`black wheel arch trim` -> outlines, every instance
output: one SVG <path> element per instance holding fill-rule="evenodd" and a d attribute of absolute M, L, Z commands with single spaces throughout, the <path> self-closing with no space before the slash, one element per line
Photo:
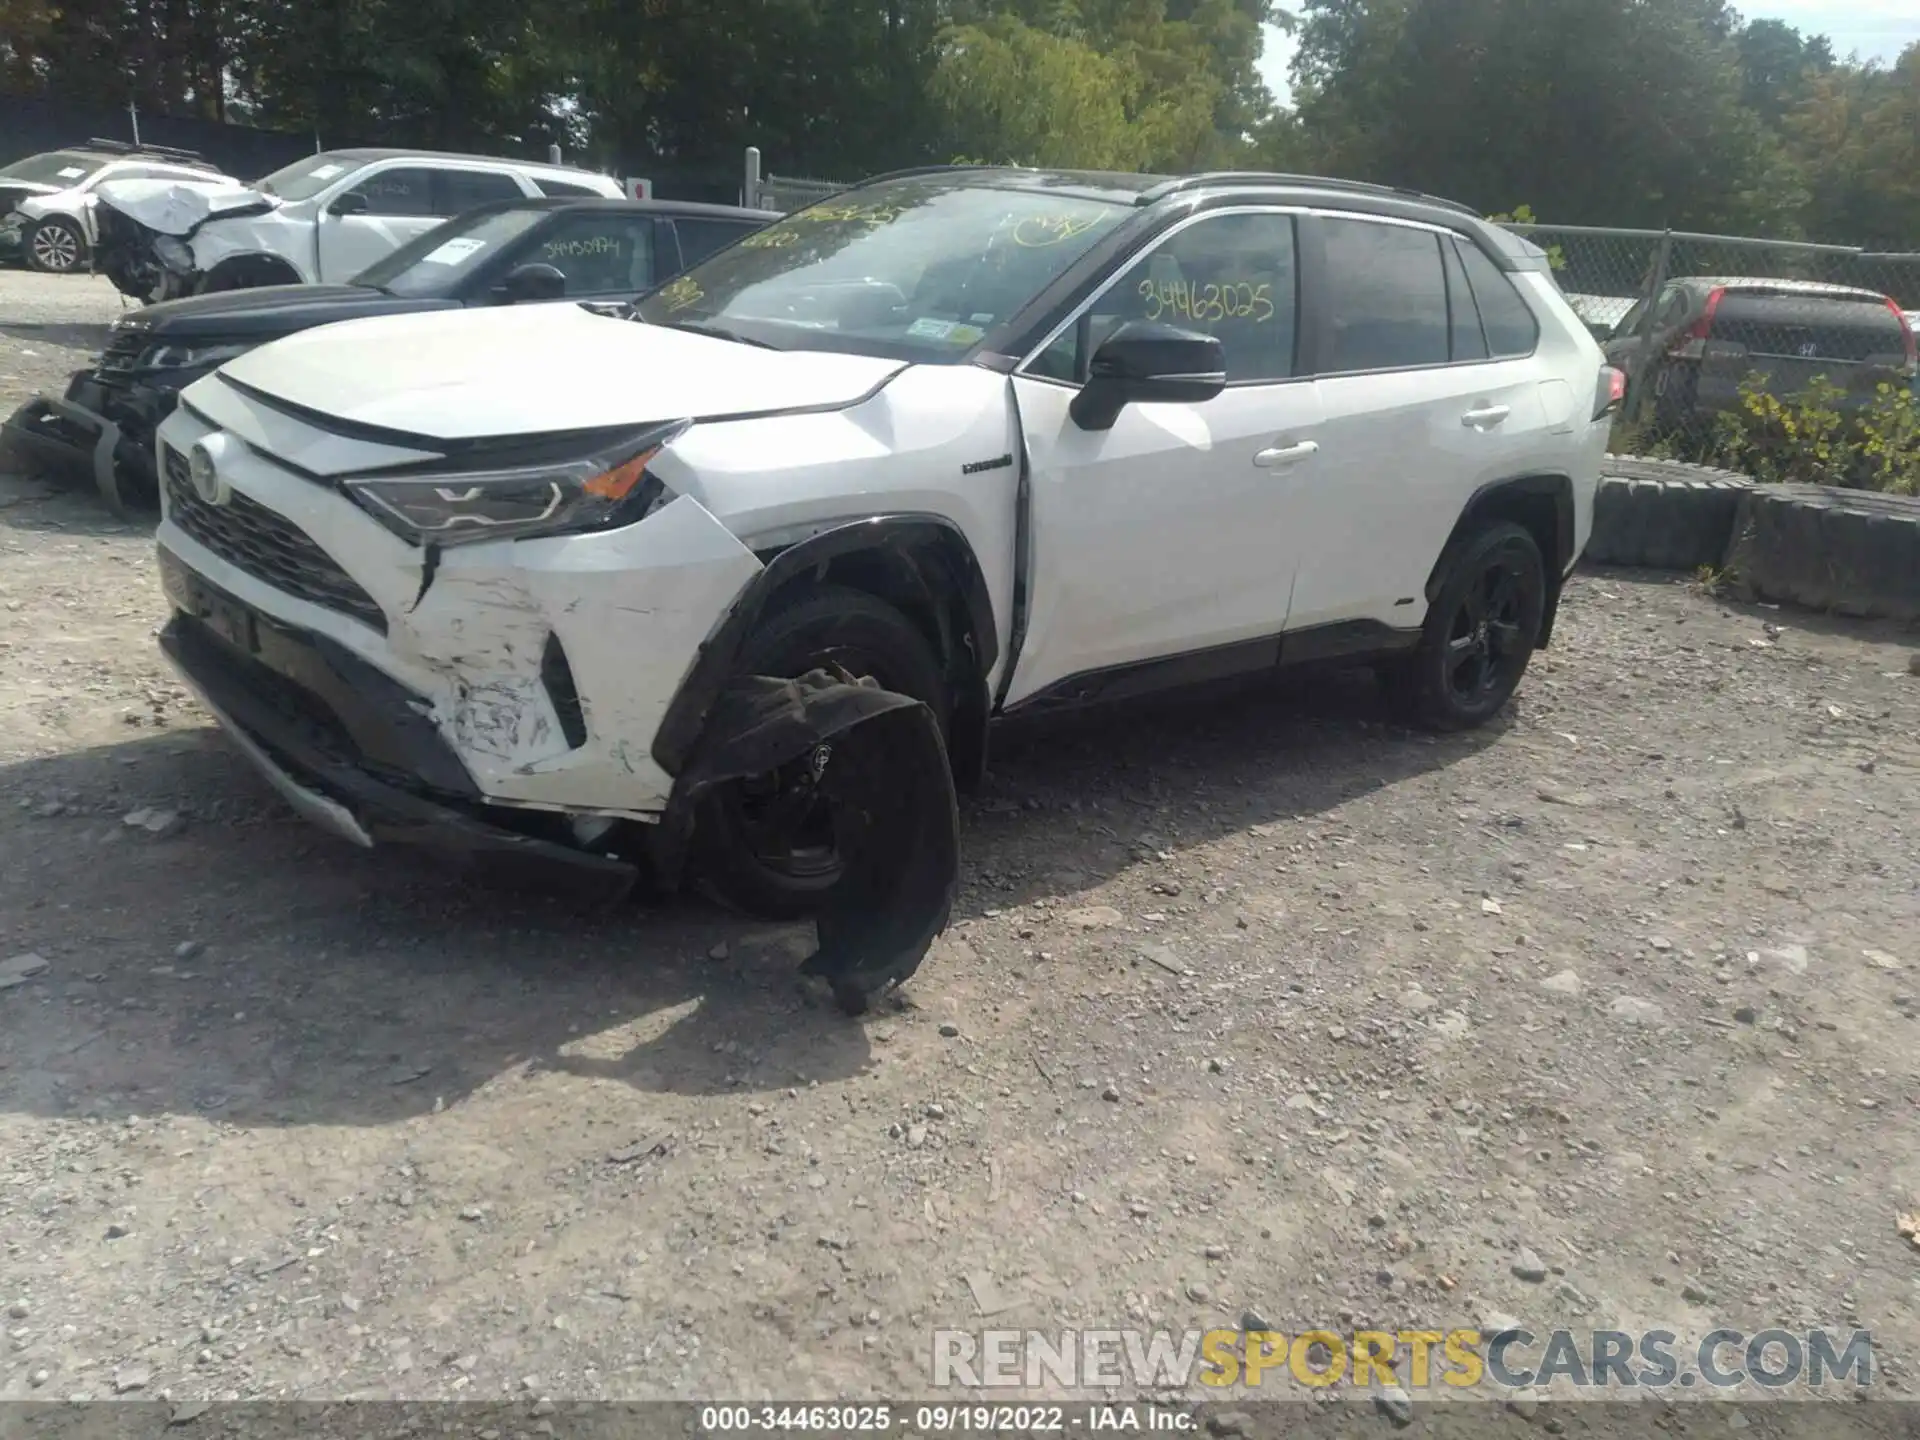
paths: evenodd
<path fill-rule="evenodd" d="M 1563 583 L 1577 559 L 1574 495 L 1571 477 L 1551 471 L 1489 481 L 1476 489 L 1465 504 L 1430 573 L 1423 594 L 1430 605 L 1444 582 L 1447 564 L 1458 541 L 1477 517 L 1485 514 L 1506 496 L 1547 497 L 1553 505 L 1554 549 L 1542 557 L 1546 585 L 1542 618 L 1535 648 L 1547 649 L 1551 640 Z"/>
<path fill-rule="evenodd" d="M 955 701 L 955 733 L 955 768 L 966 776 L 983 767 L 987 700 L 985 678 L 1000 656 L 992 598 L 977 556 L 958 524 L 932 513 L 909 512 L 874 515 L 834 526 L 778 551 L 746 586 L 700 648 L 656 729 L 649 753 L 667 774 L 678 776 L 693 753 L 714 704 L 734 674 L 739 653 L 773 597 L 796 580 L 834 561 L 867 552 L 891 553 L 912 569 L 935 602 L 945 598 L 927 583 L 922 559 L 931 545 L 959 556 L 961 573 L 954 576 L 972 640 L 971 693 L 956 694 Z M 948 666 L 966 648 L 956 644 L 953 654 L 940 657 Z M 979 754 L 973 753 L 975 729 L 979 731 Z"/>
<path fill-rule="evenodd" d="M 215 276 L 250 266 L 270 267 L 294 277 L 292 283 L 302 283 L 303 278 L 294 264 L 283 256 L 270 251 L 244 251 L 224 257 L 202 275 L 202 285 L 211 281 Z"/>

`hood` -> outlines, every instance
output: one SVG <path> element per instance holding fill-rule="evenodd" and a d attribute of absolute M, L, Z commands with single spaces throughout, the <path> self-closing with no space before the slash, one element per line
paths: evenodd
<path fill-rule="evenodd" d="M 456 302 L 444 299 L 396 297 L 370 287 L 350 285 L 281 285 L 219 292 L 149 305 L 120 328 L 152 335 L 157 340 L 246 339 L 264 342 L 318 325 L 372 316 L 404 314 L 455 307 Z"/>
<path fill-rule="evenodd" d="M 17 180 L 0 180 L 0 215 L 4 215 L 8 210 L 36 199 L 60 193 L 62 187 L 46 183 Z"/>
<path fill-rule="evenodd" d="M 278 202 L 256 190 L 228 179 L 201 181 L 136 179 L 104 182 L 95 191 L 102 202 L 148 228 L 166 235 L 185 236 L 209 219 L 244 213 L 258 213 L 275 208 Z"/>
<path fill-rule="evenodd" d="M 697 419 L 849 405 L 878 388 L 906 365 L 902 361 L 811 351 L 776 351 L 601 315 L 565 302 L 360 320 L 309 331 L 256 349 L 228 363 L 219 373 L 273 397 L 346 421 L 444 441 L 610 427 L 686 417 Z"/>

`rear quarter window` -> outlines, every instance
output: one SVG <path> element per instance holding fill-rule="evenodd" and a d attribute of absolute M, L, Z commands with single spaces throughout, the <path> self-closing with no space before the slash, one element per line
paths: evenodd
<path fill-rule="evenodd" d="M 1538 322 L 1511 280 L 1472 242 L 1455 242 L 1479 312 L 1489 352 L 1494 359 L 1530 355 L 1537 346 L 1539 335 Z"/>

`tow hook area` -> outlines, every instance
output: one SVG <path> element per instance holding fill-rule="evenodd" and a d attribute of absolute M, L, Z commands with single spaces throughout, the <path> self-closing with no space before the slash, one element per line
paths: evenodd
<path fill-rule="evenodd" d="M 937 722 L 924 703 L 846 675 L 818 669 L 796 680 L 759 676 L 738 677 L 718 696 L 696 747 L 678 779 L 654 843 L 653 870 L 658 881 L 677 884 L 699 798 L 718 784 L 770 772 L 806 756 L 822 797 L 834 806 L 836 842 L 846 870 L 815 919 L 820 946 L 801 971 L 827 981 L 840 1007 L 852 1016 L 864 1013 L 875 996 L 911 977 L 950 918 L 958 881 L 958 810 L 951 772 Z"/>

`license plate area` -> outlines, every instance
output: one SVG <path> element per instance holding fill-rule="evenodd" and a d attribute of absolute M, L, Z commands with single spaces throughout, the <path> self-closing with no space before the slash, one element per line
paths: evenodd
<path fill-rule="evenodd" d="M 163 550 L 160 559 L 163 592 L 176 609 L 200 621 L 224 641 L 250 656 L 258 655 L 260 650 L 257 616 L 239 602 L 197 581 L 197 577 L 169 553 Z"/>

